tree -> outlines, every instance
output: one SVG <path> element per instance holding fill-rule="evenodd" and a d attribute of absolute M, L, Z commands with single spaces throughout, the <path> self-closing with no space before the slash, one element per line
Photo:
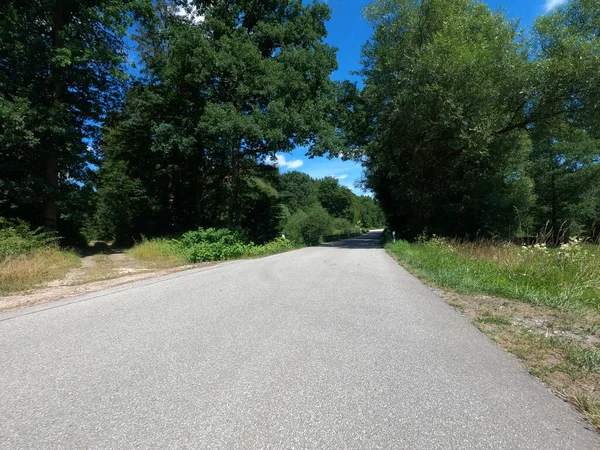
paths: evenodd
<path fill-rule="evenodd" d="M 3 119 L 0 129 L 1 152 L 0 157 L 0 214 L 25 218 L 53 230 L 60 226 L 57 202 L 65 202 L 81 184 L 90 178 L 89 164 L 97 161 L 94 151 L 88 142 L 97 136 L 97 124 L 114 104 L 119 94 L 118 89 L 124 75 L 125 57 L 122 38 L 135 12 L 141 13 L 150 5 L 149 1 L 88 0 L 82 1 L 48 0 L 4 1 L 0 7 L 0 109 Z"/>
<path fill-rule="evenodd" d="M 338 180 L 332 177 L 327 177 L 319 181 L 318 186 L 317 196 L 320 203 L 331 216 L 337 218 L 343 218 L 355 224 L 358 219 L 354 208 L 353 199 L 354 195 L 350 190 L 344 187 L 340 186 Z"/>
<path fill-rule="evenodd" d="M 358 217 L 361 227 L 368 228 L 381 228 L 385 226 L 385 217 L 382 210 L 374 200 L 367 196 L 354 197 L 355 208 L 358 213 Z"/>
<path fill-rule="evenodd" d="M 531 104 L 538 117 L 531 128 L 534 145 L 532 155 L 531 173 L 534 180 L 537 199 L 535 210 L 535 224 L 537 228 L 550 227 L 553 242 L 558 242 L 568 229 L 572 233 L 596 237 L 600 231 L 597 225 L 600 221 L 600 74 L 600 7 L 597 2 L 586 0 L 577 0 L 568 3 L 536 21 L 533 43 L 535 51 L 535 63 L 539 85 Z"/>
<path fill-rule="evenodd" d="M 492 13 L 485 4 L 470 0 L 375 1 L 365 12 L 374 29 L 374 34 L 363 50 L 363 75 L 365 84 L 360 107 L 366 116 L 364 147 L 367 186 L 373 190 L 393 228 L 404 236 L 415 236 L 426 228 L 432 232 L 445 235 L 508 234 L 518 228 L 517 210 L 527 212 L 532 200 L 532 184 L 525 170 L 530 144 L 526 129 L 520 125 L 525 119 L 525 109 L 531 84 L 529 57 L 516 23 L 506 19 L 502 13 Z"/>
<path fill-rule="evenodd" d="M 279 182 L 279 186 L 282 202 L 293 215 L 298 209 L 302 209 L 312 204 L 317 202 L 317 185 L 313 179 L 308 175 L 304 173 L 296 171 L 292 171 L 281 175 Z"/>
<path fill-rule="evenodd" d="M 245 222 L 241 198 L 244 187 L 263 161 L 279 151 L 288 151 L 302 144 L 315 154 L 336 153 L 339 145 L 338 134 L 330 115 L 336 92 L 328 77 L 336 67 L 335 49 L 325 44 L 325 22 L 331 13 L 327 5 L 319 3 L 305 5 L 299 0 L 257 2 L 245 0 L 233 2 L 196 2 L 193 11 L 183 17 L 175 13 L 174 4 L 157 1 L 155 18 L 145 22 L 138 38 L 145 76 L 129 93 L 123 110 L 117 113 L 106 130 L 122 138 L 121 142 L 109 142 L 102 149 L 106 159 L 126 161 L 130 177 L 140 180 L 154 209 L 149 216 L 154 233 L 198 226 L 220 226 L 239 227 Z"/>

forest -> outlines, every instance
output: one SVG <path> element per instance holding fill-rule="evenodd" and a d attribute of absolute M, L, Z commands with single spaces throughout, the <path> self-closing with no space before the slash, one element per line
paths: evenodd
<path fill-rule="evenodd" d="M 235 230 L 253 242 L 266 243 L 283 234 L 300 241 L 362 228 L 387 226 L 408 240 L 426 233 L 458 238 L 496 237 L 529 239 L 543 231 L 545 239 L 555 244 L 574 236 L 597 239 L 600 234 L 600 7 L 596 0 L 573 0 L 538 18 L 528 29 L 482 2 L 471 0 L 375 0 L 363 11 L 374 32 L 362 49 L 361 83 L 332 81 L 337 49 L 325 43 L 331 10 L 325 2 L 233 0 L 31 0 L 3 2 L 0 8 L 0 214 L 2 227 L 17 227 L 16 223 L 57 232 L 64 246 L 100 239 L 127 245 L 144 237 L 178 236 L 189 230 L 220 228 Z M 358 197 L 333 178 L 315 180 L 299 172 L 281 174 L 273 163 L 276 152 L 287 152 L 303 146 L 310 158 L 340 157 L 364 164 L 362 188 L 373 195 Z"/>

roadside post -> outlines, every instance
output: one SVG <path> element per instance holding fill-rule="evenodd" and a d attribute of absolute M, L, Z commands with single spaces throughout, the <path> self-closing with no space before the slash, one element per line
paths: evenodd
<path fill-rule="evenodd" d="M 396 232 L 394 231 L 392 233 L 393 241 L 395 244 L 396 240 Z"/>

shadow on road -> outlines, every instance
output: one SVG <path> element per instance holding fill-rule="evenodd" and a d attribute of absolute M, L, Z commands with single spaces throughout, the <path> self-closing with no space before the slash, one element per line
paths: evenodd
<path fill-rule="evenodd" d="M 380 238 L 381 236 L 381 232 L 370 232 L 366 234 L 355 238 L 329 243 L 323 244 L 322 246 L 331 248 L 350 249 L 372 249 L 381 248 Z"/>

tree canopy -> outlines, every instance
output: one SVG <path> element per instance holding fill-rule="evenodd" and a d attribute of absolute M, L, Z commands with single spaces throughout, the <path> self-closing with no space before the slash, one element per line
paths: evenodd
<path fill-rule="evenodd" d="M 579 232 L 590 233 L 598 220 L 598 164 L 600 151 L 596 137 L 599 114 L 598 105 L 600 62 L 597 1 L 576 0 L 539 19 L 531 34 L 525 33 L 516 21 L 507 19 L 502 11 L 494 12 L 484 3 L 472 0 L 377 0 L 367 7 L 364 13 L 374 29 L 373 37 L 363 48 L 363 76 L 365 86 L 357 101 L 356 114 L 348 135 L 362 150 L 366 171 L 366 185 L 374 191 L 394 229 L 403 235 L 413 237 L 425 231 L 452 236 L 500 235 L 505 236 L 532 233 L 548 222 L 557 231 L 563 222 L 578 222 Z"/>
<path fill-rule="evenodd" d="M 374 0 L 364 11 L 374 33 L 362 50 L 361 84 L 330 79 L 337 68 L 336 49 L 325 42 L 331 10 L 325 2 L 232 0 L 30 0 L 0 4 L 0 217 L 23 219 L 75 241 L 79 235 L 128 243 L 143 236 L 173 235 L 201 227 L 226 227 L 259 243 L 284 232 L 308 243 L 316 234 L 387 225 L 401 236 L 412 238 L 425 233 L 474 238 L 481 236 L 526 237 L 541 232 L 555 243 L 572 234 L 596 238 L 600 237 L 600 6 L 596 0 L 572 0 L 537 19 L 529 30 L 478 0 Z M 362 186 L 375 197 L 359 197 L 333 177 L 317 180 L 298 172 L 281 174 L 274 164 L 278 152 L 287 152 L 303 146 L 308 157 L 344 157 L 364 164 Z"/>

